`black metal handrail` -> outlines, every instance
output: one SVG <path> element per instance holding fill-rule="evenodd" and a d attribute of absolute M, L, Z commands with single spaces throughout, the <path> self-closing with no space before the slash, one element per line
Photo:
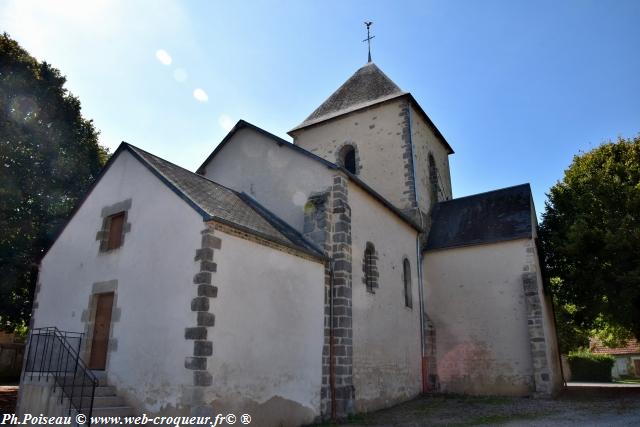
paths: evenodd
<path fill-rule="evenodd" d="M 83 333 L 61 331 L 54 327 L 34 328 L 29 334 L 28 349 L 23 377 L 29 372 L 32 380 L 38 374 L 38 382 L 43 377 L 54 377 L 54 390 L 58 387 L 62 389 L 61 398 L 61 404 L 65 396 L 69 401 L 68 415 L 74 409 L 78 414 L 83 413 L 86 417 L 86 424 L 90 426 L 96 387 L 99 383 L 96 377 L 79 356 Z M 71 344 L 73 340 L 77 340 L 77 349 Z"/>

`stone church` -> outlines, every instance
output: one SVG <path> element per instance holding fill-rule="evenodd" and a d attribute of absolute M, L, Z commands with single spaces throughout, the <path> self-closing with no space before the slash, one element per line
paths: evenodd
<path fill-rule="evenodd" d="M 77 337 L 78 364 L 98 379 L 93 414 L 251 414 L 254 425 L 296 425 L 384 408 L 431 391 L 490 395 L 545 396 L 556 394 L 562 383 L 551 301 L 543 283 L 536 240 L 536 215 L 528 183 L 453 199 L 448 158 L 455 151 L 411 94 L 402 90 L 371 61 L 354 74 L 301 123 L 290 130 L 291 143 L 241 119 L 194 173 L 126 142 L 118 148 L 41 263 L 32 321 L 32 333 L 19 404 L 20 412 L 56 411 L 46 383 L 33 380 L 38 360 L 46 367 L 46 347 L 33 338 L 54 326 L 62 337 Z"/>

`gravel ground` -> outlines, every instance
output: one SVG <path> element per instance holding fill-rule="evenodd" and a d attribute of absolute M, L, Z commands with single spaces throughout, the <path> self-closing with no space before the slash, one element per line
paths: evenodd
<path fill-rule="evenodd" d="M 522 398 L 449 396 L 440 395 L 424 397 L 378 412 L 356 416 L 342 424 L 329 424 L 343 427 L 366 426 L 400 426 L 405 427 L 430 426 L 471 426 L 490 425 L 513 426 L 640 426 L 640 397 L 594 398 L 564 398 L 553 400 Z"/>
<path fill-rule="evenodd" d="M 521 398 L 454 396 L 449 394 L 421 397 L 386 410 L 363 415 L 357 415 L 344 424 L 327 424 L 333 426 L 353 427 L 362 426 L 399 426 L 403 427 L 444 426 L 466 427 L 471 426 L 489 426 L 493 425 L 526 427 L 539 426 L 640 426 L 640 396 L 608 398 L 562 398 L 553 400 Z M 13 413 L 14 409 L 18 386 L 0 386 L 0 413 Z"/>

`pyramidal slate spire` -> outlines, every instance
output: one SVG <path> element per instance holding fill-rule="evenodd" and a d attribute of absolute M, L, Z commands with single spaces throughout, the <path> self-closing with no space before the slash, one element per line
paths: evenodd
<path fill-rule="evenodd" d="M 294 128 L 291 132 L 322 121 L 402 95 L 408 93 L 403 91 L 385 74 L 373 62 L 369 62 L 359 69 L 343 84 L 299 125 Z"/>

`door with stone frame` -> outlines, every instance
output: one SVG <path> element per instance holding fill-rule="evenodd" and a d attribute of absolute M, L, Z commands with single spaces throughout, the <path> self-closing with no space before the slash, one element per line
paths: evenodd
<path fill-rule="evenodd" d="M 95 370 L 106 370 L 106 364 L 111 325 L 111 320 L 114 298 L 114 292 L 105 293 L 97 294 L 95 318 L 93 329 L 90 358 L 89 361 L 89 368 Z"/>

